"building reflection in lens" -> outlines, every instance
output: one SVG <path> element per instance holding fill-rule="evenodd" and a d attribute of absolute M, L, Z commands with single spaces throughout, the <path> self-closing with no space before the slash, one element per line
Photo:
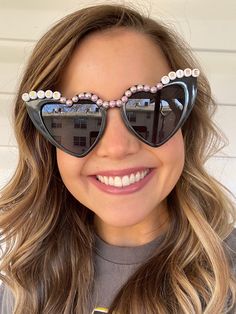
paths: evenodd
<path fill-rule="evenodd" d="M 63 104 L 47 104 L 42 107 L 42 118 L 45 125 L 51 135 L 57 142 L 68 150 L 75 153 L 84 153 L 90 148 L 98 136 L 102 121 L 102 115 L 101 110 L 96 104 L 88 103 L 75 104 L 70 107 Z M 160 99 L 158 94 L 149 98 L 139 98 L 129 99 L 125 106 L 126 115 L 133 129 L 142 137 L 149 142 L 154 143 L 160 142 L 168 136 L 173 130 L 181 117 L 183 109 L 183 100 L 175 98 L 171 99 Z"/>

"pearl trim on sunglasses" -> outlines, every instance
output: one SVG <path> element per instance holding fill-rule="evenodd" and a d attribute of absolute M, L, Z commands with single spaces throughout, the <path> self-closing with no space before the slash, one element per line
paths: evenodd
<path fill-rule="evenodd" d="M 123 103 L 127 102 L 129 97 L 134 93 L 140 91 L 150 91 L 151 93 L 155 93 L 170 82 L 177 78 L 188 77 L 192 76 L 194 77 L 198 77 L 200 73 L 199 69 L 195 69 L 191 70 L 190 68 L 183 69 L 185 70 L 180 69 L 175 72 L 173 71 L 169 72 L 169 74 L 162 77 L 160 82 L 154 86 L 146 85 L 141 85 L 141 84 L 133 86 L 130 89 L 126 90 L 124 96 L 118 100 L 104 101 L 94 94 L 90 93 L 81 93 L 71 98 L 73 99 L 67 99 L 61 96 L 61 93 L 57 91 L 54 92 L 50 90 L 45 91 L 41 90 L 37 91 L 31 91 L 22 95 L 22 99 L 26 102 L 33 100 L 40 99 L 50 99 L 59 100 L 63 105 L 63 103 L 69 106 L 73 106 L 73 103 L 77 103 L 79 99 L 86 99 L 91 100 L 96 103 L 99 107 L 109 108 L 118 107 L 122 107 Z"/>

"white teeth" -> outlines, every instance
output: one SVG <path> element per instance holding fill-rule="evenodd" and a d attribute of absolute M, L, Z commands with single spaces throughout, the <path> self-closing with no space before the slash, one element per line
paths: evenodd
<path fill-rule="evenodd" d="M 142 171 L 140 176 L 142 180 L 144 178 L 145 174 L 145 173 L 146 172 Z"/>
<path fill-rule="evenodd" d="M 123 186 L 122 185 L 122 179 L 120 177 L 116 176 L 114 180 L 114 186 L 119 187 Z"/>
<path fill-rule="evenodd" d="M 122 177 L 117 176 L 113 177 L 109 176 L 104 176 L 98 175 L 96 176 L 99 181 L 107 185 L 109 185 L 118 187 L 122 187 L 128 186 L 143 179 L 149 172 L 149 169 L 147 169 L 147 170 L 135 173 L 136 174 L 132 173 L 130 176 L 126 175 Z"/>
<path fill-rule="evenodd" d="M 122 176 L 122 186 L 126 186 L 130 184 L 130 181 L 128 176 L 124 176 L 123 178 Z"/>
<path fill-rule="evenodd" d="M 137 172 L 135 176 L 135 180 L 137 183 L 140 179 L 140 172 Z"/>
<path fill-rule="evenodd" d="M 135 175 L 132 173 L 129 179 L 131 184 L 135 182 Z"/>
<path fill-rule="evenodd" d="M 103 183 L 104 183 L 104 177 L 100 175 L 97 176 L 97 177 L 99 180 L 100 181 Z"/>
<path fill-rule="evenodd" d="M 105 184 L 108 185 L 109 183 L 109 178 L 108 177 L 104 177 Z"/>
<path fill-rule="evenodd" d="M 109 185 L 114 185 L 114 181 L 113 177 L 109 177 Z"/>

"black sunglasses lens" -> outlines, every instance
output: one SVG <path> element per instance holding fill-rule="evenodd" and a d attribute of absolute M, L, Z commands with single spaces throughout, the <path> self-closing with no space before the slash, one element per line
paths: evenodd
<path fill-rule="evenodd" d="M 165 142 L 175 132 L 178 125 L 185 112 L 185 91 L 182 86 L 173 84 L 174 85 L 169 85 L 163 88 L 154 94 L 150 92 L 138 92 L 131 96 L 125 106 L 125 112 L 126 118 L 129 122 L 129 127 L 142 139 L 153 146 L 158 146 Z"/>
<path fill-rule="evenodd" d="M 77 156 L 82 155 L 89 151 L 98 139 L 102 123 L 102 113 L 100 108 L 95 103 L 90 103 L 83 99 L 80 104 L 75 104 L 70 107 L 64 104 L 58 103 L 46 103 L 41 109 L 41 115 L 45 126 L 53 139 L 61 149 L 73 154 Z"/>

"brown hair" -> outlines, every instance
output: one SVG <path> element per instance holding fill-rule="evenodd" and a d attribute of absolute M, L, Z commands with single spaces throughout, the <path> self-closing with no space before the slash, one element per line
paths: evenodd
<path fill-rule="evenodd" d="M 77 201 L 66 189 L 61 179 L 57 166 L 54 147 L 41 136 L 32 124 L 27 114 L 21 95 L 31 90 L 46 89 L 56 90 L 61 75 L 75 48 L 80 42 L 82 38 L 92 32 L 105 30 L 114 27 L 127 27 L 145 34 L 161 47 L 173 70 L 181 68 L 200 68 L 189 47 L 176 33 L 165 25 L 141 14 L 131 7 L 116 5 L 98 5 L 79 10 L 65 17 L 50 29 L 38 42 L 30 58 L 16 96 L 14 115 L 15 132 L 19 150 L 19 160 L 15 174 L 7 186 L 3 189 L 0 201 L 1 214 L 0 229 L 5 247 L 1 262 L 1 278 L 11 289 L 15 298 L 14 313 L 34 314 L 39 313 L 51 314 L 72 313 L 88 314 L 88 309 L 94 277 L 92 254 L 94 240 L 92 221 L 92 212 Z M 223 240 L 230 234 L 236 221 L 235 206 L 230 198 L 230 191 L 204 170 L 204 164 L 208 159 L 225 146 L 226 140 L 211 118 L 216 108 L 207 79 L 202 70 L 198 82 L 198 93 L 195 106 L 182 130 L 185 148 L 185 163 L 183 171 L 175 187 L 167 197 L 170 225 L 165 238 L 151 259 L 144 263 L 128 280 L 116 296 L 110 308 L 110 313 L 134 314 L 169 313 L 221 313 L 229 297 L 235 302 L 236 286 Z"/>

